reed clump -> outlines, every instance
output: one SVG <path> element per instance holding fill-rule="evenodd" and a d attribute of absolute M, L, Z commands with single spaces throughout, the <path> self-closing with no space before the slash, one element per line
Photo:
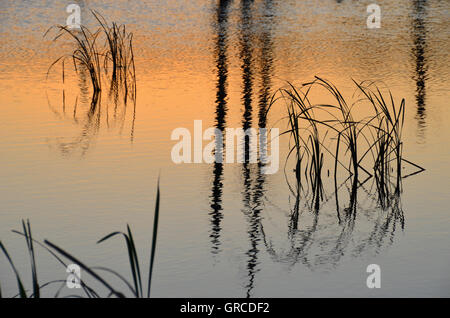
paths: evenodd
<path fill-rule="evenodd" d="M 133 45 L 133 33 L 126 30 L 126 26 L 123 24 L 120 25 L 115 22 L 109 25 L 105 18 L 96 11 L 91 12 L 99 23 L 104 35 L 106 38 L 105 44 L 106 48 L 104 55 L 103 65 L 105 71 L 108 75 L 109 65 L 111 63 L 112 72 L 111 73 L 111 88 L 123 88 L 125 101 L 129 95 L 134 99 L 136 95 L 136 79 L 134 58 Z"/>
<path fill-rule="evenodd" d="M 282 90 L 283 98 L 288 100 L 287 106 L 289 129 L 283 133 L 288 133 L 294 141 L 294 145 L 290 150 L 287 160 L 294 152 L 296 159 L 296 166 L 295 170 L 297 185 L 297 189 L 301 185 L 302 161 L 306 161 L 305 166 L 304 174 L 311 187 L 313 195 L 313 202 L 317 210 L 322 194 L 322 173 L 324 153 L 323 140 L 320 135 L 318 127 L 319 123 L 315 121 L 314 108 L 309 102 L 307 96 L 308 92 L 304 93 L 299 92 L 292 84 L 289 89 Z M 302 126 L 302 120 L 306 121 L 306 125 Z"/>
<path fill-rule="evenodd" d="M 61 284 L 53 297 L 58 297 L 67 283 L 67 279 L 57 279 L 41 284 L 38 282 L 37 268 L 37 264 L 35 256 L 35 244 L 44 249 L 54 257 L 63 267 L 65 274 L 68 264 L 62 260 L 66 259 L 77 265 L 86 273 L 98 283 L 108 290 L 108 297 L 114 296 L 120 298 L 125 297 L 125 293 L 120 290 L 111 282 L 102 277 L 98 272 L 102 272 L 111 274 L 125 285 L 130 291 L 133 297 L 139 298 L 144 297 L 150 297 L 152 276 L 156 251 L 157 232 L 159 221 L 160 189 L 158 180 L 153 227 L 153 231 L 150 249 L 149 264 L 146 293 L 144 293 L 144 282 L 140 264 L 132 232 L 127 224 L 127 232 L 113 232 L 100 239 L 97 243 L 103 242 L 117 235 L 122 235 L 125 240 L 132 278 L 132 283 L 122 275 L 110 268 L 98 266 L 89 266 L 62 248 L 47 240 L 42 243 L 33 238 L 31 230 L 30 222 L 22 220 L 23 232 L 13 230 L 13 232 L 22 236 L 25 238 L 29 255 L 32 281 L 32 290 L 29 292 L 26 288 L 22 278 L 7 250 L 3 243 L 0 240 L 0 249 L 4 254 L 12 269 L 17 283 L 18 293 L 13 297 L 28 298 L 40 298 L 42 295 L 42 290 L 47 287 L 56 284 Z M 77 277 L 85 297 L 90 298 L 99 298 L 100 294 L 79 277 Z M 82 297 L 82 295 L 70 295 L 66 297 Z M 0 298 L 2 298 L 1 287 L 0 289 Z"/>
<path fill-rule="evenodd" d="M 299 189 L 306 185 L 313 190 L 313 204 L 318 207 L 318 197 L 322 198 L 322 172 L 324 164 L 324 155 L 329 157 L 334 163 L 334 170 L 335 186 L 337 187 L 338 166 L 343 167 L 347 177 L 353 179 L 353 185 L 358 186 L 360 171 L 364 172 L 367 176 L 366 180 L 375 176 L 377 180 L 377 184 L 384 188 L 389 181 L 394 171 L 397 179 L 396 191 L 400 191 L 402 175 L 402 163 L 407 163 L 414 166 L 419 172 L 425 169 L 403 158 L 403 148 L 402 133 L 405 115 L 405 102 L 404 98 L 397 106 L 390 91 L 387 98 L 374 83 L 359 82 L 354 81 L 360 98 L 351 103 L 346 100 L 336 86 L 329 81 L 316 76 L 314 80 L 303 84 L 299 88 L 288 82 L 288 88 L 284 88 L 275 93 L 273 100 L 273 104 L 281 100 L 286 104 L 288 129 L 282 134 L 288 134 L 292 143 L 285 163 L 286 167 L 289 158 L 294 154 L 295 158 L 295 178 Z M 312 103 L 311 90 L 316 88 L 326 92 L 333 102 Z M 368 103 L 373 113 L 361 118 L 357 118 L 357 109 L 361 103 Z M 302 182 L 302 165 L 304 169 L 305 181 Z"/>
<path fill-rule="evenodd" d="M 118 94 L 119 90 L 123 90 L 125 104 L 129 96 L 134 101 L 136 97 L 136 78 L 135 63 L 133 47 L 133 33 L 127 31 L 125 25 L 114 22 L 110 25 L 102 15 L 95 11 L 91 10 L 91 12 L 100 25 L 93 33 L 86 26 L 80 26 L 80 29 L 73 29 L 67 26 L 58 25 L 50 28 L 44 35 L 44 37 L 53 29 L 57 30 L 53 40 L 56 41 L 67 34 L 75 43 L 75 47 L 71 53 L 63 55 L 54 61 L 50 66 L 47 73 L 47 77 L 53 66 L 60 62 L 63 64 L 63 82 L 64 80 L 64 60 L 71 59 L 73 63 L 76 74 L 81 66 L 88 71 L 91 79 L 93 94 L 92 100 L 94 105 L 98 102 L 102 88 L 102 77 L 107 77 L 110 84 L 110 91 Z"/>
<path fill-rule="evenodd" d="M 84 26 L 80 26 L 80 30 L 72 29 L 67 26 L 58 25 L 49 29 L 44 36 L 54 28 L 58 29 L 53 41 L 56 41 L 65 35 L 67 35 L 75 41 L 76 45 L 75 49 L 69 54 L 64 55 L 55 60 L 50 66 L 47 72 L 47 78 L 53 66 L 60 62 L 62 63 L 62 70 L 63 82 L 64 80 L 64 61 L 69 58 L 72 59 L 75 71 L 78 73 L 78 69 L 81 67 L 88 71 L 91 81 L 93 93 L 93 97 L 92 98 L 93 102 L 97 103 L 101 89 L 101 64 L 100 60 L 102 54 L 98 46 L 97 42 L 100 31 L 98 30 L 93 33 Z"/>
<path fill-rule="evenodd" d="M 375 113 L 374 117 L 374 127 L 376 132 L 374 140 L 374 146 L 376 155 L 373 169 L 378 179 L 383 185 L 390 176 L 391 171 L 396 171 L 397 179 L 397 192 L 400 188 L 402 160 L 409 163 L 409 161 L 403 158 L 403 148 L 402 133 L 405 115 L 405 100 L 402 99 L 400 105 L 396 106 L 391 92 L 389 92 L 389 99 L 386 99 L 377 87 L 372 84 L 365 85 L 365 82 L 359 84 L 355 82 L 360 92 L 362 93 L 372 106 Z M 421 167 L 416 166 L 417 168 L 422 169 Z"/>

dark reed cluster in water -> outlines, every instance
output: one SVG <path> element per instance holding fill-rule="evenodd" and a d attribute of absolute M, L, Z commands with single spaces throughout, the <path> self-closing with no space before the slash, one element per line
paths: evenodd
<path fill-rule="evenodd" d="M 56 28 L 57 32 L 53 39 L 55 41 L 66 35 L 75 41 L 75 49 L 69 54 L 63 55 L 54 61 L 49 68 L 47 75 L 55 64 L 59 62 L 63 63 L 67 59 L 71 59 L 75 70 L 77 74 L 80 67 L 88 72 L 90 77 L 93 91 L 92 104 L 94 105 L 99 101 L 100 93 L 102 90 L 102 74 L 106 75 L 110 83 L 110 91 L 118 92 L 122 89 L 125 102 L 129 96 L 134 100 L 136 96 L 136 81 L 135 64 L 133 48 L 133 33 L 127 31 L 125 25 L 114 22 L 110 25 L 102 15 L 95 11 L 91 10 L 91 12 L 100 25 L 95 31 L 91 31 L 86 27 L 81 25 L 79 29 L 61 25 L 53 26 L 46 32 L 44 36 L 48 34 L 51 30 Z"/>
<path fill-rule="evenodd" d="M 404 229 L 405 220 L 401 203 L 402 179 L 424 171 L 422 167 L 404 158 L 403 151 L 402 131 L 405 118 L 405 99 L 396 104 L 390 90 L 386 95 L 374 82 L 354 82 L 356 90 L 351 102 L 347 101 L 336 86 L 327 80 L 315 76 L 315 80 L 297 87 L 291 83 L 275 92 L 267 112 L 281 104 L 286 107 L 287 114 L 284 118 L 287 122 L 287 129 L 280 134 L 288 137 L 289 145 L 284 171 L 289 188 L 294 199 L 289 215 L 288 234 L 287 246 L 276 246 L 268 229 L 260 222 L 260 234 L 266 250 L 275 261 L 291 264 L 300 263 L 313 270 L 322 267 L 336 267 L 346 254 L 357 256 L 371 251 L 377 254 L 385 247 L 392 244 L 397 230 Z M 357 230 L 357 221 L 373 230 Z M 348 194 L 348 201 L 343 204 L 342 196 Z M 413 167 L 413 171 L 406 173 L 406 165 Z M 321 102 L 314 102 L 317 97 Z"/>
<path fill-rule="evenodd" d="M 409 161 L 403 157 L 402 131 L 405 117 L 405 102 L 404 98 L 397 106 L 390 91 L 386 97 L 375 84 L 366 82 L 358 83 L 354 81 L 357 91 L 357 99 L 350 104 L 346 100 L 335 85 L 324 79 L 317 77 L 311 82 L 305 83 L 299 89 L 290 83 L 288 88 L 280 89 L 270 105 L 269 110 L 278 102 L 284 101 L 287 108 L 288 129 L 282 133 L 290 137 L 290 148 L 286 159 L 285 168 L 289 159 L 294 155 L 296 188 L 289 184 L 291 191 L 297 192 L 306 187 L 311 190 L 313 205 L 317 210 L 323 197 L 324 158 L 329 157 L 333 162 L 334 169 L 333 174 L 337 189 L 338 168 L 343 169 L 345 179 L 351 178 L 355 186 L 372 178 L 376 179 L 377 188 L 380 195 L 381 203 L 385 202 L 390 193 L 400 194 L 401 188 L 402 170 L 402 163 L 406 163 L 417 168 L 417 172 L 423 171 L 423 168 Z M 313 103 L 310 96 L 311 90 L 316 88 L 322 89 L 321 94 L 329 94 L 334 102 Z M 367 102 L 372 113 L 360 119 L 356 118 L 357 108 Z M 364 172 L 364 180 L 359 178 Z M 391 183 L 394 175 L 395 182 Z"/>
<path fill-rule="evenodd" d="M 109 24 L 103 16 L 96 11 L 90 10 L 99 25 L 95 32 L 82 25 L 78 28 L 59 25 L 49 28 L 43 37 L 55 32 L 52 42 L 61 41 L 64 36 L 73 42 L 73 47 L 70 53 L 60 56 L 50 66 L 47 72 L 47 79 L 50 72 L 55 66 L 60 64 L 62 68 L 62 80 L 64 84 L 66 75 L 65 65 L 72 64 L 79 81 L 80 90 L 82 95 L 81 106 L 77 95 L 72 111 L 68 111 L 66 104 L 66 93 L 64 88 L 62 92 L 62 112 L 55 109 L 49 101 L 49 106 L 55 114 L 61 117 L 66 117 L 66 114 L 71 114 L 75 123 L 80 124 L 80 116 L 86 115 L 81 121 L 85 124 L 80 135 L 70 142 L 57 141 L 57 145 L 63 155 L 67 156 L 80 149 L 83 156 L 89 147 L 93 136 L 97 134 L 100 127 L 101 113 L 105 113 L 108 128 L 113 125 L 112 121 L 119 124 L 122 132 L 126 115 L 127 102 L 131 101 L 133 105 L 133 113 L 130 137 L 132 142 L 134 138 L 134 127 L 136 112 L 136 77 L 135 60 L 133 48 L 133 33 L 128 31 L 125 25 L 114 22 Z M 101 100 L 102 82 L 106 82 L 109 88 L 108 96 L 112 102 L 102 109 Z M 110 104 L 113 104 L 113 116 L 110 116 Z M 83 112 L 83 103 L 90 104 Z"/>

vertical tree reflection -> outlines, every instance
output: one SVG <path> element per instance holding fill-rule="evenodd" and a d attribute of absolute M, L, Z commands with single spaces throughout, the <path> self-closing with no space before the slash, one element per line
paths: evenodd
<path fill-rule="evenodd" d="M 216 21 L 215 25 L 216 33 L 215 49 L 216 59 L 217 79 L 216 90 L 217 88 L 216 97 L 215 122 L 216 128 L 223 132 L 226 126 L 227 98 L 228 61 L 227 55 L 228 41 L 228 14 L 231 1 L 227 0 L 219 0 L 216 12 Z M 223 218 L 222 196 L 223 188 L 223 166 L 222 162 L 215 162 L 213 170 L 213 179 L 211 199 L 211 210 L 209 214 L 211 218 L 211 228 L 210 235 L 212 246 L 212 253 L 217 254 L 220 250 L 220 242 L 221 222 Z M 216 147 L 216 151 L 221 151 L 219 147 Z"/>
<path fill-rule="evenodd" d="M 412 29 L 414 41 L 414 45 L 412 49 L 412 53 L 415 60 L 415 71 L 413 79 L 416 83 L 416 99 L 417 107 L 416 118 L 418 122 L 418 134 L 420 138 L 424 138 L 424 132 L 426 125 L 426 110 L 425 106 L 426 102 L 426 95 L 427 65 L 426 52 L 427 48 L 426 39 L 427 31 L 425 21 L 427 11 L 426 13 L 427 0 L 413 0 L 413 7 L 414 11 L 413 14 Z"/>
<path fill-rule="evenodd" d="M 242 76 L 242 100 L 244 107 L 242 123 L 244 130 L 252 127 L 253 121 L 252 97 L 254 89 L 256 62 L 259 62 L 259 75 L 260 89 L 258 93 L 258 128 L 266 128 L 267 120 L 266 114 L 271 94 L 271 82 L 273 57 L 272 46 L 271 27 L 273 22 L 272 1 L 266 0 L 263 4 L 263 13 L 258 25 L 261 29 L 255 30 L 256 23 L 253 23 L 253 0 L 242 0 L 241 5 L 240 36 L 240 52 Z M 251 297 L 254 289 L 255 277 L 259 270 L 259 256 L 260 250 L 258 246 L 261 240 L 261 234 L 263 230 L 261 213 L 263 208 L 262 200 L 265 192 L 264 186 L 265 182 L 265 176 L 262 172 L 263 163 L 259 161 L 255 164 L 249 163 L 250 140 L 246 134 L 245 145 L 245 159 L 242 167 L 244 188 L 243 193 L 244 212 L 247 222 L 249 242 L 250 246 L 246 253 L 247 257 L 247 273 L 246 296 Z M 256 48 L 261 49 L 258 59 L 254 59 Z M 260 154 L 263 139 L 260 131 Z"/>

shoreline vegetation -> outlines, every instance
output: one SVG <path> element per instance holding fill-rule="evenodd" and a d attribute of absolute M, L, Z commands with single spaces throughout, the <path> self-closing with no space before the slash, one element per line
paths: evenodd
<path fill-rule="evenodd" d="M 120 291 L 98 273 L 107 273 L 112 275 L 124 284 L 133 297 L 139 298 L 150 297 L 151 293 L 151 283 L 156 252 L 157 233 L 159 221 L 160 195 L 159 179 L 158 181 L 156 199 L 155 204 L 153 229 L 149 259 L 149 267 L 147 277 L 147 287 L 145 291 L 145 283 L 132 232 L 128 224 L 126 232 L 117 231 L 109 234 L 100 239 L 96 244 L 99 244 L 116 236 L 122 236 L 125 240 L 132 280 L 128 280 L 124 276 L 109 268 L 98 266 L 89 266 L 62 248 L 46 239 L 42 242 L 37 241 L 33 237 L 29 220 L 22 220 L 22 226 L 23 232 L 13 230 L 12 232 L 24 237 L 29 255 L 31 269 L 32 285 L 31 291 L 26 288 L 21 275 L 19 273 L 4 244 L 0 240 L 0 248 L 11 267 L 14 273 L 17 284 L 18 292 L 13 298 L 41 298 L 41 290 L 51 285 L 60 284 L 53 298 L 57 298 L 60 294 L 62 290 L 69 282 L 69 278 L 54 280 L 40 284 L 38 279 L 35 247 L 36 245 L 51 254 L 64 268 L 64 273 L 69 265 L 64 259 L 77 265 L 93 279 L 97 283 L 107 290 L 108 293 L 106 297 L 114 296 L 118 298 L 125 298 L 125 293 Z M 101 294 L 84 281 L 76 273 L 72 271 L 71 276 L 75 281 L 79 283 L 84 296 L 88 298 L 100 298 Z M 80 295 L 70 295 L 66 297 L 83 297 Z M 1 285 L 0 286 L 0 298 L 2 298 Z"/>

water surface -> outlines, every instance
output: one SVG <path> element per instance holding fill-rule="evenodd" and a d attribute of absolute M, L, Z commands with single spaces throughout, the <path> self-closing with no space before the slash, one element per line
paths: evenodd
<path fill-rule="evenodd" d="M 450 221 L 448 192 L 450 181 L 448 84 L 450 79 L 449 38 L 449 1 L 379 1 L 382 11 L 381 29 L 367 29 L 365 7 L 373 1 L 236 1 L 174 1 L 105 2 L 101 1 L 1 2 L 0 53 L 0 179 L 0 237 L 23 273 L 29 268 L 24 242 L 9 230 L 19 228 L 21 218 L 30 218 L 36 239 L 50 239 L 90 264 L 107 266 L 129 275 L 124 243 L 118 241 L 95 245 L 97 240 L 109 232 L 131 226 L 145 265 L 149 254 L 157 178 L 161 176 L 161 215 L 152 295 L 156 297 L 198 297 L 421 296 L 450 296 Z M 278 127 L 283 130 L 284 107 L 275 108 L 266 119 L 261 115 L 268 106 L 270 96 L 288 81 L 299 84 L 309 81 L 316 75 L 332 80 L 350 100 L 355 89 L 351 79 L 375 81 L 391 90 L 396 99 L 405 98 L 404 156 L 426 168 L 425 172 L 403 179 L 403 192 L 391 209 L 381 209 L 370 181 L 359 189 L 355 216 L 350 219 L 337 219 L 333 188 L 326 188 L 326 199 L 318 214 L 311 210 L 307 200 L 302 201 L 299 218 L 293 218 L 294 197 L 289 190 L 282 168 L 277 174 L 264 175 L 256 164 L 174 164 L 169 156 L 175 141 L 169 140 L 172 130 L 179 127 L 193 128 L 194 119 L 202 119 L 204 127 Z M 54 43 L 42 34 L 52 25 L 66 23 L 65 7 L 72 2 L 82 7 L 82 23 L 91 28 L 97 26 L 88 9 L 98 10 L 111 21 L 125 23 L 134 34 L 138 92 L 136 107 L 115 107 L 105 96 L 98 119 L 90 120 L 85 116 L 89 101 L 88 83 L 84 85 L 68 66 L 64 84 L 57 66 L 45 80 L 48 67 L 57 57 L 70 51 L 70 42 Z M 39 251 L 38 263 L 41 281 L 65 277 L 65 272 L 43 251 Z M 12 296 L 16 292 L 15 281 L 5 259 L 0 257 L 0 279 L 3 293 Z M 380 264 L 382 272 L 382 289 L 368 289 L 366 285 L 366 266 L 373 263 Z M 341 211 L 349 207 L 350 190 L 345 183 L 341 189 Z M 283 141 L 280 162 L 287 153 L 287 141 Z M 331 177 L 324 183 L 333 185 Z"/>

